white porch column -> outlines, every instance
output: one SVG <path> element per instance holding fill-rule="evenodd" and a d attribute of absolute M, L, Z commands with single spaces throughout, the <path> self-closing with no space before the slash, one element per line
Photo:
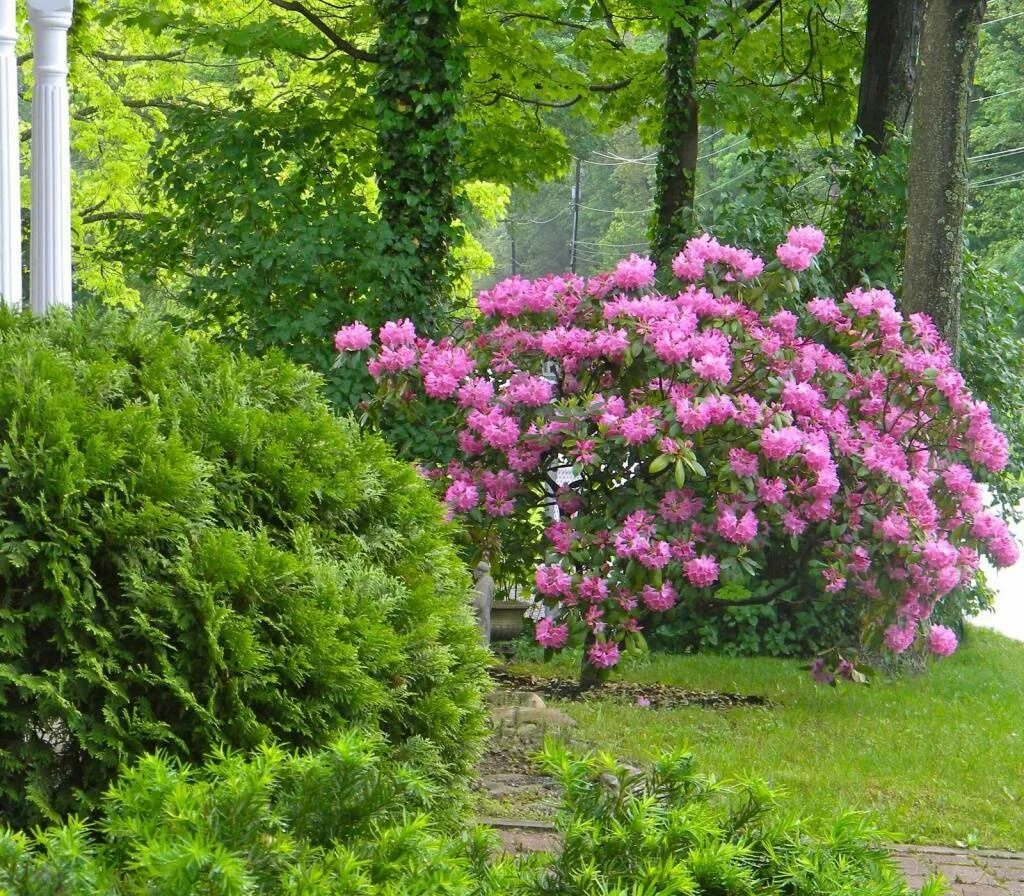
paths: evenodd
<path fill-rule="evenodd" d="M 73 0 L 28 0 L 29 20 L 34 33 L 34 84 L 32 106 L 30 272 L 30 301 L 33 312 L 41 314 L 56 305 L 72 306 L 71 271 L 70 137 L 69 104 L 67 81 L 67 33 L 72 21 Z"/>
<path fill-rule="evenodd" d="M 16 0 L 0 0 L 0 296 L 4 303 L 19 310 L 22 302 L 22 274 L 21 205 L 18 70 L 16 55 Z"/>

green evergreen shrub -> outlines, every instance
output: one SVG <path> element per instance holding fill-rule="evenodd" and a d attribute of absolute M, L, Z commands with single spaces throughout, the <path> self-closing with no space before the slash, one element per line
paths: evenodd
<path fill-rule="evenodd" d="M 562 784 L 565 795 L 557 824 L 562 835 L 562 847 L 528 892 L 548 896 L 589 896 L 596 893 L 622 896 L 715 894 L 719 896 L 902 896 L 911 892 L 884 845 L 889 836 L 874 828 L 864 813 L 844 813 L 829 824 L 804 819 L 763 782 L 757 780 L 728 784 L 699 773 L 691 754 L 669 754 L 645 771 L 628 768 L 605 756 L 573 756 L 560 747 L 549 745 L 543 762 Z M 940 879 L 933 879 L 920 891 L 927 896 L 938 896 L 945 890 Z"/>
<path fill-rule="evenodd" d="M 513 859 L 494 857 L 494 839 L 484 831 L 445 832 L 430 817 L 446 796 L 412 764 L 396 760 L 378 737 L 347 730 L 324 751 L 299 755 L 266 745 L 248 757 L 219 753 L 204 767 L 192 768 L 158 755 L 144 758 L 109 791 L 93 831 L 76 821 L 31 833 L 0 832 L 0 891 L 11 896 L 194 896 L 536 896 L 909 896 L 910 891 L 883 845 L 883 836 L 860 815 L 850 813 L 823 827 L 803 822 L 761 782 L 725 785 L 698 774 L 689 755 L 670 755 L 645 772 L 625 768 L 604 757 L 577 757 L 549 745 L 544 762 L 559 778 L 566 793 L 557 823 L 563 846 L 555 854 Z M 944 887 L 934 880 L 920 892 L 938 896 Z"/>
<path fill-rule="evenodd" d="M 0 770 L 0 817 L 17 826 L 89 807 L 127 760 L 157 749 L 198 762 L 218 745 L 247 750 L 271 739 L 305 749 L 325 744 L 346 720 L 376 728 L 395 745 L 433 753 L 435 774 L 455 785 L 471 765 L 483 733 L 484 656 L 468 608 L 469 578 L 449 539 L 440 508 L 412 468 L 393 459 L 383 443 L 333 415 L 321 397 L 319 377 L 275 355 L 259 360 L 238 356 L 200 339 L 182 336 L 154 316 L 82 310 L 41 320 L 4 313 L 0 318 Z"/>
<path fill-rule="evenodd" d="M 302 756 L 265 745 L 249 755 L 218 753 L 205 766 L 193 767 L 161 755 L 145 756 L 109 790 L 94 831 L 76 820 L 29 835 L 8 831 L 0 834 L 0 891 L 11 896 L 192 896 L 269 896 L 345 894 L 349 896 L 469 896 L 477 892 L 477 882 L 490 876 L 485 866 L 490 841 L 479 836 L 445 836 L 425 813 L 445 796 L 417 765 L 393 760 L 379 738 L 347 730 L 325 750 Z"/>

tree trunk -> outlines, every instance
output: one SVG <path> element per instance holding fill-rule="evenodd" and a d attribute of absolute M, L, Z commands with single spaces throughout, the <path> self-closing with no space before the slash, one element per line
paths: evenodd
<path fill-rule="evenodd" d="M 958 337 L 963 255 L 963 224 L 967 195 L 967 130 L 969 97 L 977 51 L 979 26 L 986 10 L 986 0 L 928 0 L 924 19 L 914 101 L 913 127 L 908 182 L 907 238 L 905 255 L 902 311 L 928 313 L 955 353 Z"/>
<path fill-rule="evenodd" d="M 883 155 L 890 145 L 891 130 L 903 133 L 910 122 L 916 65 L 924 0 L 869 0 L 865 34 L 865 43 L 856 124 L 864 144 L 876 155 Z"/>
<path fill-rule="evenodd" d="M 373 86 L 377 127 L 379 205 L 384 228 L 382 254 L 385 261 L 378 305 L 384 317 L 408 317 L 428 332 L 443 322 L 450 295 L 449 251 L 457 238 L 456 223 L 458 210 L 455 189 L 459 176 L 457 146 L 461 133 L 457 115 L 461 105 L 468 64 L 460 36 L 459 0 L 375 0 L 374 6 L 381 25 L 376 49 L 380 59 Z"/>
<path fill-rule="evenodd" d="M 666 37 L 665 94 L 656 173 L 656 217 L 652 242 L 652 254 L 663 271 L 667 271 L 671 258 L 694 233 L 695 182 L 698 151 L 698 104 L 695 91 L 699 29 L 704 17 L 690 12 L 688 19 L 668 24 Z"/>
<path fill-rule="evenodd" d="M 582 690 L 589 690 L 598 687 L 602 684 L 602 676 L 600 670 L 590 663 L 588 657 L 589 650 L 597 641 L 596 637 L 592 631 L 588 630 L 584 642 L 583 651 L 580 668 L 579 679 L 579 685 Z"/>
<path fill-rule="evenodd" d="M 869 0 L 856 124 L 860 134 L 859 142 L 878 158 L 889 150 L 893 133 L 904 133 L 910 121 L 914 82 L 924 0 Z M 877 257 L 877 245 L 888 236 L 898 237 L 902 230 L 902 222 L 891 220 L 890 209 L 880 209 L 877 215 L 865 203 L 871 199 L 853 186 L 843 198 L 844 220 L 837 257 L 837 275 L 841 284 L 852 285 L 864 270 L 872 278 L 898 269 L 898 248 L 881 266 L 870 262 Z"/>

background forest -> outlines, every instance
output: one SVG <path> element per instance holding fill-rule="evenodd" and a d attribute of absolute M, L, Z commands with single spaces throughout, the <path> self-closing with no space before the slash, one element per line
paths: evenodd
<path fill-rule="evenodd" d="M 699 229 L 763 251 L 791 221 L 815 222 L 829 234 L 834 264 L 821 288 L 853 285 L 863 275 L 898 289 L 903 275 L 911 103 L 922 1 L 752 0 L 740 2 L 359 2 L 285 1 L 203 3 L 104 1 L 78 6 L 72 39 L 77 295 L 123 304 L 174 297 L 192 309 L 198 322 L 257 351 L 274 345 L 326 372 L 333 358 L 324 331 L 356 316 L 379 321 L 398 312 L 423 321 L 511 272 L 531 276 L 568 269 L 590 274 L 633 251 L 665 254 Z M 987 20 L 961 23 L 981 45 L 963 121 L 949 126 L 968 130 L 964 366 L 985 398 L 986 362 L 972 350 L 983 329 L 985 344 L 1009 335 L 1017 316 L 1024 261 L 1019 239 L 1024 172 L 1020 171 L 1024 8 L 1019 0 L 942 4 Z M 343 405 L 354 400 L 365 385 L 332 373 L 331 396 Z M 1003 344 L 1005 367 L 1018 368 L 1019 347 Z"/>

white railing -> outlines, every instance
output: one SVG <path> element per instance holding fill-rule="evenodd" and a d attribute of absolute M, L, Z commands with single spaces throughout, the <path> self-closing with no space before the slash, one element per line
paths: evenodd
<path fill-rule="evenodd" d="M 33 89 L 32 100 L 30 258 L 30 305 L 33 312 L 41 314 L 55 306 L 72 306 L 71 274 L 70 130 L 67 76 L 67 35 L 72 20 L 73 0 L 28 0 L 28 16 L 33 38 Z M 22 305 L 22 273 L 20 153 L 16 49 L 16 0 L 0 0 L 0 294 L 7 305 L 20 309 Z"/>

